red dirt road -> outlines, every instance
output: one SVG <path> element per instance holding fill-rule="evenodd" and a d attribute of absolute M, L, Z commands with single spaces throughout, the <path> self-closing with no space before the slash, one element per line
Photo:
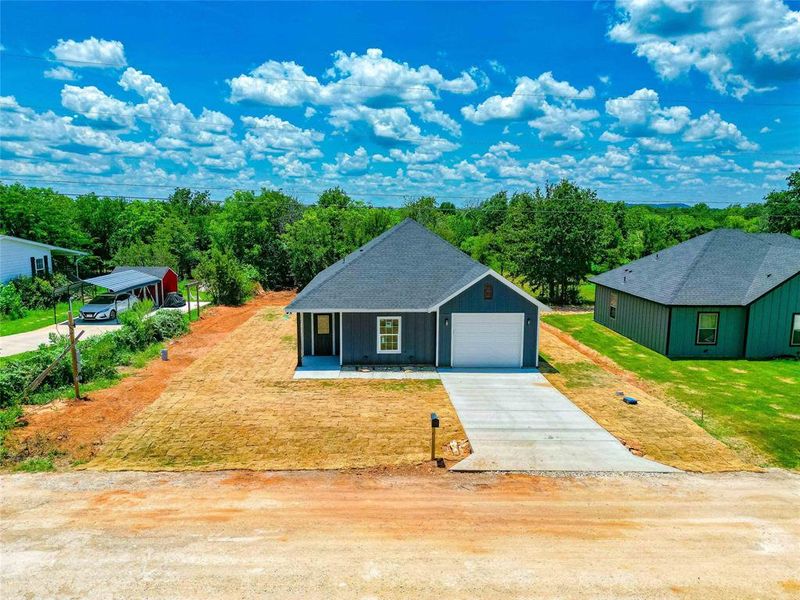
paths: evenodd
<path fill-rule="evenodd" d="M 209 473 L 71 473 L 3 476 L 0 588 L 6 598 L 476 598 L 797 598 L 800 591 L 800 475 L 782 472 L 694 475 L 545 478 L 522 475 L 457 474 L 416 470 L 403 472 Z"/>

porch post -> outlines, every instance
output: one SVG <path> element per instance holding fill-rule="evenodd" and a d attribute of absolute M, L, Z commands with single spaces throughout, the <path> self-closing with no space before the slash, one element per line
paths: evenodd
<path fill-rule="evenodd" d="M 302 366 L 303 358 L 303 327 L 302 323 L 303 319 L 303 313 L 296 313 L 297 317 L 297 366 L 300 367 Z"/>
<path fill-rule="evenodd" d="M 343 340 L 342 336 L 343 326 L 343 312 L 338 313 L 340 317 L 339 340 L 339 356 L 340 368 L 343 364 Z"/>

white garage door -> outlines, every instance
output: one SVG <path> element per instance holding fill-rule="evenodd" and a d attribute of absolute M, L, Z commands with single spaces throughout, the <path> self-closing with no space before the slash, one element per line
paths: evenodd
<path fill-rule="evenodd" d="M 452 313 L 452 343 L 451 350 L 453 367 L 512 367 L 517 368 L 521 367 L 524 330 L 524 313 Z"/>

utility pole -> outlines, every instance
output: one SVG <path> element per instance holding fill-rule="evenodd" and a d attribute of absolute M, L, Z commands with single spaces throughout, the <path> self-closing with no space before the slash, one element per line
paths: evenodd
<path fill-rule="evenodd" d="M 78 360 L 76 342 L 74 330 L 74 323 L 72 309 L 72 303 L 70 297 L 68 312 L 68 322 L 69 338 L 73 380 L 75 399 L 81 400 L 78 377 Z"/>

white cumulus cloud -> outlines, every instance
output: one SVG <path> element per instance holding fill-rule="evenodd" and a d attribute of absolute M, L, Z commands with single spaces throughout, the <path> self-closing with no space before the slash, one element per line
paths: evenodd
<path fill-rule="evenodd" d="M 595 94 L 594 88 L 590 86 L 581 90 L 574 87 L 569 82 L 556 80 L 551 72 L 545 72 L 535 79 L 525 76 L 517 79 L 515 88 L 510 96 L 495 95 L 476 105 L 464 106 L 460 111 L 466 120 L 479 125 L 493 120 L 526 120 L 529 126 L 538 130 L 540 139 L 552 139 L 559 143 L 573 142 L 585 138 L 585 124 L 599 118 L 599 113 L 592 109 L 583 109 L 576 106 L 575 101 L 593 99 Z"/>
<path fill-rule="evenodd" d="M 681 134 L 684 141 L 710 143 L 717 149 L 753 150 L 759 148 L 745 136 L 735 124 L 723 120 L 720 114 L 712 110 L 695 119 L 688 107 L 683 106 L 661 107 L 658 93 L 650 89 L 642 88 L 627 96 L 610 99 L 605 102 L 606 113 L 616 119 L 610 130 L 601 135 L 600 140 L 615 143 L 625 138 L 654 138 L 655 135 L 666 136 Z M 663 143 L 658 145 L 651 141 L 640 145 L 647 150 L 665 147 Z"/>
<path fill-rule="evenodd" d="M 70 68 L 63 66 L 59 66 L 46 70 L 45 70 L 43 74 L 45 78 L 66 81 L 73 81 L 79 78 L 77 74 Z"/>
<path fill-rule="evenodd" d="M 91 37 L 83 41 L 67 40 L 59 39 L 56 45 L 49 49 L 57 61 L 74 68 L 99 68 L 112 67 L 119 68 L 127 65 L 123 44 L 118 41 L 112 41 Z"/>
<path fill-rule="evenodd" d="M 782 82 L 796 80 L 800 73 L 800 11 L 792 10 L 781 0 L 713 1 L 669 0 L 617 0 L 620 18 L 608 33 L 612 40 L 633 45 L 635 54 L 646 59 L 661 78 L 672 80 L 694 69 L 706 75 L 712 87 L 719 92 L 741 98 L 749 93 L 767 91 Z"/>

